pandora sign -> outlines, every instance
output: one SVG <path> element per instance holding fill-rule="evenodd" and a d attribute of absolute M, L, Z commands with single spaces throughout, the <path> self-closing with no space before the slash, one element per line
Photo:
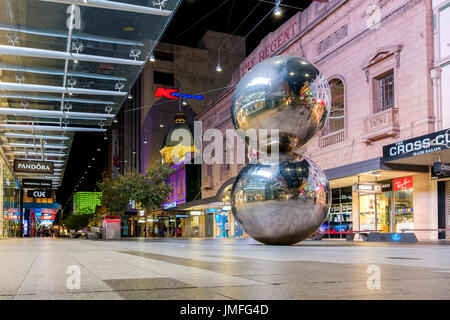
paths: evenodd
<path fill-rule="evenodd" d="M 52 162 L 40 161 L 19 160 L 15 159 L 17 160 L 14 160 L 14 171 L 16 172 L 33 173 L 38 173 L 53 174 L 54 172 L 54 166 Z"/>

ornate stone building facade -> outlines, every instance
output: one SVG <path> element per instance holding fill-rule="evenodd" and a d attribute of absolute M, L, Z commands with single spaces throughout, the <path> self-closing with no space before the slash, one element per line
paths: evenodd
<path fill-rule="evenodd" d="M 242 63 L 231 79 L 232 84 L 237 83 L 254 65 L 271 56 L 285 55 L 302 57 L 314 63 L 329 81 L 333 97 L 330 118 L 322 133 L 300 151 L 324 169 L 333 190 L 333 202 L 328 221 L 319 231 L 328 237 L 344 238 L 349 232 L 374 230 L 386 232 L 400 232 L 413 229 L 418 239 L 436 239 L 443 234 L 437 230 L 443 226 L 438 220 L 442 218 L 438 208 L 438 183 L 443 179 L 432 177 L 431 168 L 435 161 L 450 162 L 449 150 L 443 147 L 441 151 L 419 156 L 405 157 L 401 160 L 384 157 L 383 150 L 388 150 L 393 143 L 403 144 L 404 140 L 419 138 L 450 127 L 446 93 L 441 93 L 440 104 L 436 105 L 436 92 L 433 87 L 438 69 L 448 65 L 448 57 L 435 56 L 437 39 L 437 23 L 444 27 L 449 23 L 438 19 L 435 14 L 443 12 L 446 1 L 433 1 L 434 9 L 431 1 L 415 0 L 332 0 L 327 3 L 314 2 L 305 10 L 294 16 L 278 29 L 266 36 L 261 43 Z M 206 199 L 213 199 L 231 183 L 244 165 L 202 165 L 202 196 Z M 233 128 L 230 117 L 230 107 L 234 89 L 229 89 L 204 108 L 196 119 L 203 122 L 203 129 L 217 128 L 223 131 Z M 361 192 L 357 187 L 357 183 L 376 186 L 377 192 Z"/>

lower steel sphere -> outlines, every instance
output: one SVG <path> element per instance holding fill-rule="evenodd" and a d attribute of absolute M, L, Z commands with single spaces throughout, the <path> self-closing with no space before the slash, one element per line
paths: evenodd
<path fill-rule="evenodd" d="M 281 159 L 279 164 L 250 164 L 241 170 L 232 188 L 231 196 L 233 214 L 242 229 L 253 238 L 263 243 L 273 245 L 287 245 L 294 244 L 305 239 L 316 231 L 326 219 L 330 205 L 330 190 L 328 181 L 325 175 L 315 163 L 310 160 L 295 154 L 291 154 Z"/>

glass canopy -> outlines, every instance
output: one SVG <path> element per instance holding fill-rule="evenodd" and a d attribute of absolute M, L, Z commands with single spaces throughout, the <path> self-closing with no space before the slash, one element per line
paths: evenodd
<path fill-rule="evenodd" d="M 112 123 L 123 102 L 182 0 L 122 0 L 118 1 L 100 0 L 0 0 L 0 145 L 12 166 L 14 159 L 45 160 L 54 162 L 55 172 L 52 176 L 16 173 L 17 177 L 52 179 L 54 187 L 60 186 L 75 132 L 106 132 L 106 127 Z"/>

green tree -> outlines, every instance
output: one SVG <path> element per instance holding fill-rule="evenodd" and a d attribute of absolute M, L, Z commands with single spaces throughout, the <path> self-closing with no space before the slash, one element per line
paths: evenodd
<path fill-rule="evenodd" d="M 139 195 L 139 199 L 137 199 L 141 204 L 144 209 L 151 210 L 156 210 L 161 208 L 162 203 L 164 203 L 169 195 L 173 190 L 173 186 L 166 181 L 173 172 L 173 171 L 168 164 L 157 163 L 155 166 L 148 170 L 145 176 L 146 181 L 143 185 L 142 191 Z"/>
<path fill-rule="evenodd" d="M 118 179 L 114 179 L 106 178 L 101 182 L 97 183 L 102 193 L 101 198 L 102 205 L 106 207 L 109 213 L 115 215 L 123 215 L 127 208 L 128 204 L 130 200 L 130 195 L 127 190 L 124 186 L 124 178 L 121 174 Z"/>
<path fill-rule="evenodd" d="M 75 214 L 70 214 L 67 218 L 61 221 L 61 224 L 65 226 L 70 230 L 74 230 L 76 231 L 84 228 L 87 227 L 90 221 L 93 216 L 93 214 L 79 214 L 73 215 Z"/>
<path fill-rule="evenodd" d="M 167 184 L 167 179 L 174 171 L 166 164 L 156 163 L 154 167 L 148 170 L 146 174 L 141 174 L 134 171 L 128 172 L 123 175 L 119 175 L 117 179 L 113 179 L 107 178 L 98 184 L 102 194 L 102 205 L 106 207 L 111 214 L 123 215 L 127 208 L 129 201 L 135 201 L 139 206 L 145 210 L 158 210 L 166 200 L 168 196 L 173 189 L 172 185 Z"/>

